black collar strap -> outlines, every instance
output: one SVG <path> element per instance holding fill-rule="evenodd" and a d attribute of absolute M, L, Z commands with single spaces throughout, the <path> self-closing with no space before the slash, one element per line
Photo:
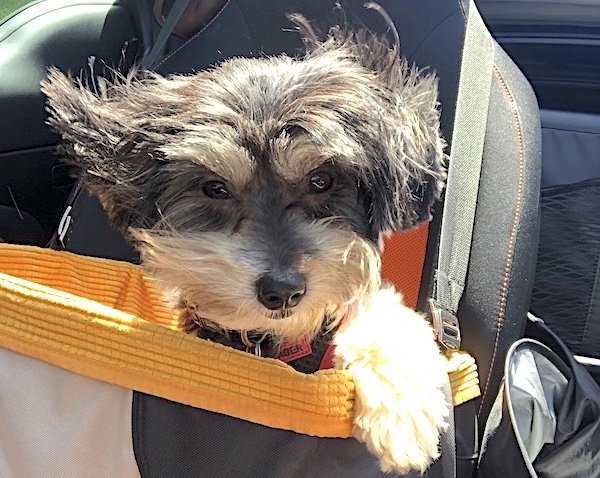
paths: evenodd
<path fill-rule="evenodd" d="M 307 374 L 311 374 L 324 367 L 323 365 L 331 361 L 325 358 L 328 357 L 332 340 L 336 330 L 328 327 L 327 321 L 324 322 L 320 332 L 310 343 L 306 340 L 301 340 L 279 344 L 274 341 L 272 336 L 268 335 L 263 332 L 226 330 L 219 327 L 215 324 L 204 320 L 194 320 L 198 326 L 197 337 L 231 347 L 235 349 L 266 357 L 279 359 L 285 362 L 297 371 Z"/>

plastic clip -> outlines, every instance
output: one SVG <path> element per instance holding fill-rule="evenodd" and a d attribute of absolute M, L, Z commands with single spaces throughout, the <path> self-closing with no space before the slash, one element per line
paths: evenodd
<path fill-rule="evenodd" d="M 63 248 L 65 248 L 65 243 L 64 241 L 67 234 L 71 225 L 72 219 L 71 213 L 72 207 L 70 204 L 65 210 L 62 216 L 57 229 L 57 235 L 60 242 Z"/>
<path fill-rule="evenodd" d="M 458 319 L 454 314 L 448 311 L 437 304 L 434 299 L 429 299 L 430 310 L 434 329 L 438 340 L 446 349 L 456 350 L 460 349 L 461 341 L 461 337 Z"/>

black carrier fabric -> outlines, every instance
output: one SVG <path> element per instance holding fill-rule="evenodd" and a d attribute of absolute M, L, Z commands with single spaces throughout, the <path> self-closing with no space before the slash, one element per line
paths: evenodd
<path fill-rule="evenodd" d="M 386 474 L 379 471 L 377 461 L 362 444 L 353 439 L 321 439 L 284 430 L 276 430 L 219 414 L 197 409 L 145 394 L 135 393 L 133 407 L 133 432 L 135 456 L 142 478 L 185 478 L 189 477 L 232 478 L 392 478 L 398 475 Z M 442 476 L 437 462 L 424 476 L 438 478 Z M 418 478 L 420 473 L 413 473 L 405 477 Z"/>
<path fill-rule="evenodd" d="M 501 49 L 494 46 L 495 64 L 472 249 L 464 296 L 459 308 L 464 348 L 476 357 L 483 391 L 482 398 L 456 408 L 458 477 L 470 477 L 477 458 L 477 431 L 481 432 L 501 381 L 503 357 L 510 344 L 522 336 L 529 304 L 538 230 L 539 159 L 540 152 L 539 120 L 536 100 L 527 81 Z M 135 454 L 143 477 L 189 477 L 205 476 L 213 478 L 248 477 L 272 478 L 287 477 L 385 477 L 363 446 L 352 439 L 338 440 L 302 436 L 288 431 L 271 429 L 142 394 L 136 393 L 133 413 Z M 172 37 L 164 60 L 156 70 L 162 74 L 194 72 L 233 56 L 256 56 L 286 52 L 293 55 L 302 49 L 302 42 L 284 15 L 298 11 L 326 31 L 328 27 L 346 19 L 352 26 L 365 26 L 379 33 L 390 33 L 380 14 L 364 9 L 364 0 L 348 0 L 341 2 L 345 14 L 341 15 L 334 0 L 230 0 L 216 19 L 188 43 Z M 400 34 L 402 55 L 422 68 L 427 66 L 438 74 L 442 131 L 449 142 L 452 133 L 465 25 L 466 0 L 380 0 L 381 4 L 393 20 Z M 73 207 L 73 227 L 65 242 L 65 249 L 82 254 L 136 261 L 136 255 L 109 226 L 96 199 L 82 193 Z M 426 311 L 425 300 L 429 293 L 438 238 L 440 207 L 431 226 L 419 308 Z M 140 37 L 144 38 L 160 30 L 148 13 L 153 2 L 148 0 L 147 11 L 141 13 Z M 435 464 L 425 476 L 441 478 L 439 465 Z M 141 3 L 132 1 L 135 11 Z"/>

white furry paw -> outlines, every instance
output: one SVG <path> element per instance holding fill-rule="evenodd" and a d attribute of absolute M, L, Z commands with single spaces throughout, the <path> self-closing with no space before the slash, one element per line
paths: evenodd
<path fill-rule="evenodd" d="M 439 352 L 429 325 L 421 316 L 402 305 L 400 296 L 389 290 L 383 290 L 378 294 L 373 303 L 336 336 L 336 356 L 338 364 L 352 373 L 355 383 L 355 413 L 352 434 L 367 447 L 379 460 L 382 471 L 404 474 L 414 470 L 423 473 L 439 455 L 439 445 L 440 433 L 447 425 L 449 409 L 441 388 L 447 377 L 445 361 Z"/>
<path fill-rule="evenodd" d="M 357 392 L 356 397 L 353 430 L 354 437 L 366 444 L 367 448 L 379 459 L 382 471 L 405 474 L 413 470 L 423 473 L 439 455 L 438 449 L 440 432 L 446 425 L 448 410 L 443 394 L 437 389 L 416 391 L 411 391 L 407 388 L 402 390 L 388 382 L 383 382 L 377 376 L 379 372 L 368 372 L 355 374 Z"/>

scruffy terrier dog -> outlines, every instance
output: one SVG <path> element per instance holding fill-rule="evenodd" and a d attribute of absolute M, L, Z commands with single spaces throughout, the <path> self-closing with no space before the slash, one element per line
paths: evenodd
<path fill-rule="evenodd" d="M 50 123 L 65 139 L 66 161 L 80 169 L 83 184 L 99 198 L 113 224 L 122 230 L 140 251 L 144 268 L 169 295 L 185 306 L 181 328 L 198 334 L 268 338 L 274 344 L 335 329 L 335 366 L 349 370 L 355 378 L 356 394 L 353 434 L 379 458 L 382 471 L 405 473 L 412 469 L 423 472 L 438 455 L 439 435 L 450 412 L 440 389 L 448 377 L 429 322 L 403 304 L 401 295 L 380 280 L 380 249 L 383 233 L 412 227 L 430 218 L 430 206 L 439 197 L 443 182 L 444 143 L 440 135 L 436 79 L 417 70 L 399 57 L 399 47 L 365 31 L 354 33 L 335 26 L 322 41 L 303 17 L 294 17 L 309 51 L 302 57 L 236 58 L 194 75 L 164 77 L 151 73 L 101 83 L 92 89 L 52 69 L 42 87 L 49 100 Z"/>

